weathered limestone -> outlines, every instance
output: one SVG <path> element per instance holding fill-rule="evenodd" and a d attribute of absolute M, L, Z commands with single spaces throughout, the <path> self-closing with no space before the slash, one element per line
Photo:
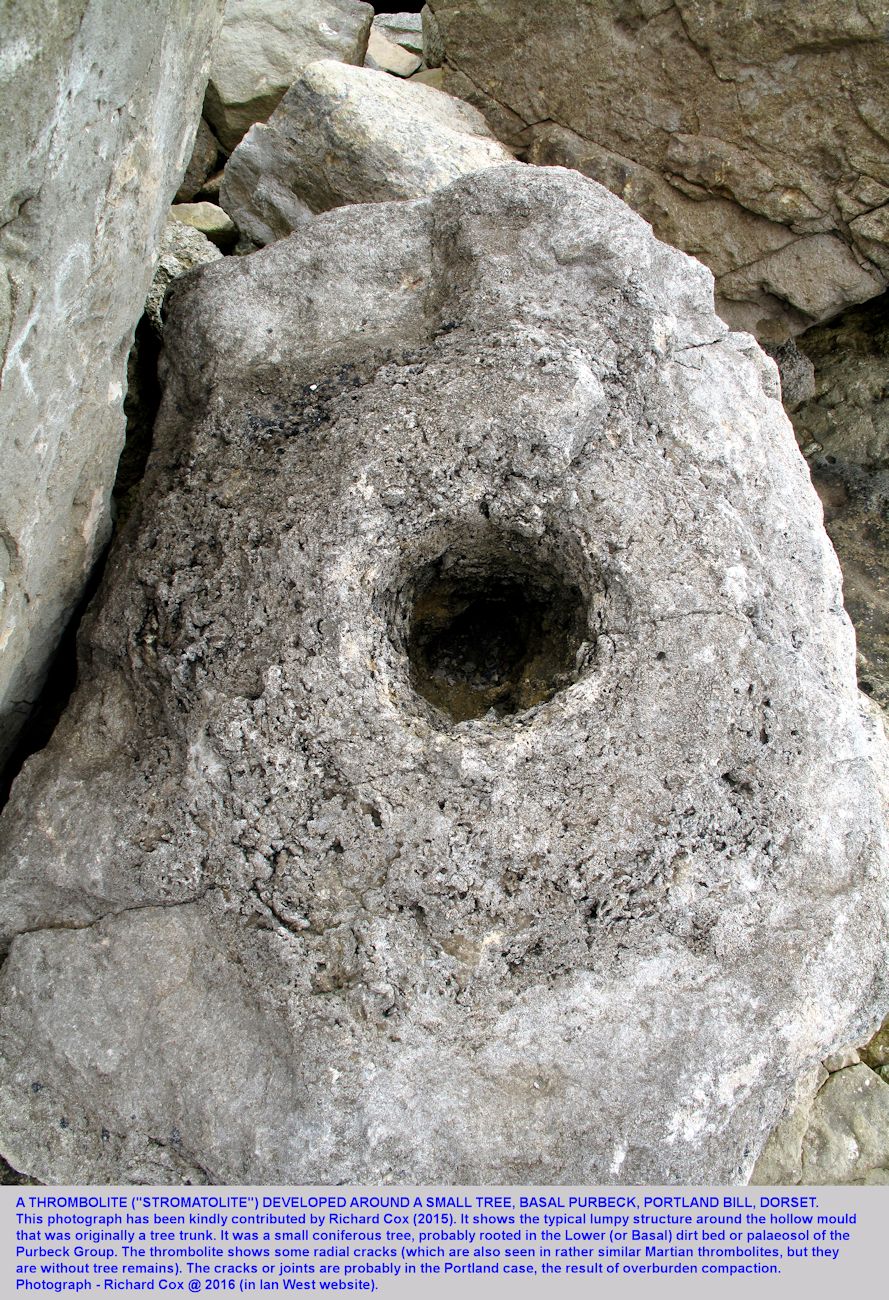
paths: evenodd
<path fill-rule="evenodd" d="M 373 16 L 371 5 L 354 0 L 227 0 L 224 24 L 213 50 L 213 62 L 205 100 L 205 114 L 224 148 L 231 152 L 254 123 L 267 120 L 299 73 L 310 63 L 325 57 L 359 65 L 363 62 Z"/>
<path fill-rule="evenodd" d="M 109 496 L 123 440 L 123 399 L 127 354 L 142 310 L 169 205 L 191 153 L 207 66 L 207 52 L 220 18 L 221 0 L 204 0 L 186 7 L 168 0 L 67 0 L 59 5 L 25 4 L 4 7 L 4 56 L 0 93 L 0 130 L 4 163 L 0 173 L 0 440 L 0 762 L 4 761 L 42 683 L 47 662 L 109 532 Z"/>
<path fill-rule="evenodd" d="M 657 234 L 703 259 L 716 274 L 719 311 L 734 327 L 748 329 L 774 343 L 881 291 L 889 279 L 889 107 L 885 91 L 889 73 L 885 2 L 870 0 L 854 5 L 832 0 L 791 8 L 762 0 L 742 5 L 719 5 L 707 0 L 549 0 L 545 5 L 525 0 L 430 0 L 426 25 L 427 63 L 444 56 L 449 67 L 443 87 L 482 108 L 497 135 L 511 145 L 524 148 L 532 162 L 571 165 L 607 185 L 651 221 Z"/>
<path fill-rule="evenodd" d="M 0 1101 L 6 1155 L 16 1168 L 51 1181 L 136 1178 L 153 1152 L 158 1176 L 241 1182 L 716 1182 L 744 1180 L 799 1073 L 869 1030 L 885 990 L 887 859 L 877 784 L 886 739 L 859 718 L 852 637 L 817 499 L 778 399 L 775 366 L 713 314 L 710 273 L 663 244 L 615 197 L 575 173 L 510 165 L 482 171 L 422 200 L 339 208 L 247 259 L 225 259 L 173 285 L 166 328 L 165 396 L 146 484 L 83 629 L 80 686 L 49 747 L 26 764 L 3 820 L 3 927 L 12 944 L 0 981 L 4 1017 Z"/>
<path fill-rule="evenodd" d="M 384 73 L 321 60 L 304 70 L 267 124 L 254 126 L 227 163 L 219 200 L 243 232 L 262 245 L 288 234 L 312 214 L 345 204 L 418 197 L 441 188 L 463 174 L 513 162 L 512 156 L 490 133 L 481 114 L 459 100 L 427 86 L 400 81 Z"/>

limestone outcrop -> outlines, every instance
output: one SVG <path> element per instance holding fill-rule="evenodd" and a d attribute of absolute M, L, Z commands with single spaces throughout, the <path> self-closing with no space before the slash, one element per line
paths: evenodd
<path fill-rule="evenodd" d="M 779 401 L 775 365 L 713 313 L 710 272 L 664 244 L 612 194 L 574 172 L 510 165 L 476 173 L 422 200 L 335 209 L 248 258 L 220 260 L 172 285 L 165 335 L 165 394 L 147 479 L 82 631 L 80 686 L 49 747 L 26 764 L 3 820 L 3 928 L 11 947 L 0 977 L 3 1021 L 0 1115 L 10 1162 L 46 1181 L 697 1183 L 743 1181 L 798 1077 L 842 1043 L 862 1040 L 886 995 L 887 855 L 878 789 L 886 741 L 858 707 L 853 640 L 817 498 Z"/>
<path fill-rule="evenodd" d="M 226 164 L 219 200 L 242 231 L 258 245 L 285 236 L 314 213 L 346 204 L 420 197 L 442 187 L 464 174 L 513 161 L 511 153 L 493 137 L 480 113 L 457 98 L 416 82 L 407 83 L 380 71 L 324 60 L 308 66 L 294 83 L 267 124 L 254 125 Z"/>
<path fill-rule="evenodd" d="M 223 27 L 214 46 L 212 66 L 204 106 L 205 115 L 225 150 L 232 151 L 253 123 L 267 120 L 299 73 L 311 62 L 327 58 L 360 65 L 363 61 L 374 13 L 370 4 L 354 0 L 227 0 Z"/>
<path fill-rule="evenodd" d="M 873 0 L 851 5 L 832 0 L 792 7 L 759 0 L 741 6 L 702 0 L 549 0 L 545 5 L 532 0 L 429 0 L 428 62 L 446 58 L 445 88 L 482 108 L 499 138 L 524 150 L 532 162 L 573 166 L 604 184 L 652 222 L 656 234 L 704 260 L 716 276 L 719 310 L 730 323 L 775 343 L 882 291 L 889 279 L 889 107 L 885 91 L 889 73 L 885 3 Z"/>
<path fill-rule="evenodd" d="M 169 206 L 190 157 L 207 72 L 209 47 L 221 17 L 221 0 L 200 0 L 189 7 L 167 0 L 108 4 L 100 0 L 66 0 L 48 20 L 42 5 L 4 7 L 4 55 L 0 85 L 0 133 L 4 163 L 0 177 L 0 459 L 0 764 L 6 758 L 42 684 L 48 661 L 109 533 L 109 498 L 123 441 L 127 354 L 142 310 Z"/>

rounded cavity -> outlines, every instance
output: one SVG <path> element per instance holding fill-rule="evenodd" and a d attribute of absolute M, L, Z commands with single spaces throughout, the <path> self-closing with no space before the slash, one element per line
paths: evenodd
<path fill-rule="evenodd" d="M 408 657 L 412 688 L 450 721 L 459 722 L 492 714 L 500 718 L 525 711 L 548 700 L 578 677 L 591 639 L 588 602 L 561 555 L 523 534 L 490 530 L 454 542 L 433 559 L 420 564 L 401 588 L 395 638 Z"/>

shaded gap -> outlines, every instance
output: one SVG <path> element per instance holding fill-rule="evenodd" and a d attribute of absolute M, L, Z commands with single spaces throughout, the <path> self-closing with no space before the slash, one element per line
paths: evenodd
<path fill-rule="evenodd" d="M 45 682 L 7 762 L 0 773 L 0 812 L 5 807 L 14 781 L 29 758 L 46 747 L 77 685 L 77 638 L 81 621 L 102 580 L 111 544 L 119 529 L 131 512 L 139 491 L 152 445 L 154 424 L 162 397 L 157 368 L 161 343 L 147 316 L 143 315 L 137 326 L 127 365 L 127 391 L 124 401 L 126 424 L 125 442 L 112 491 L 112 536 L 93 568 L 50 662 Z"/>

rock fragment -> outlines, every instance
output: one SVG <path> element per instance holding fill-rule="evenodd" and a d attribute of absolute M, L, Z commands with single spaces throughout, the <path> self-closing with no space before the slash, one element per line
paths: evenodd
<path fill-rule="evenodd" d="M 611 194 L 575 173 L 511 165 L 476 173 L 422 199 L 328 211 L 249 259 L 224 259 L 173 285 L 166 329 L 165 394 L 147 479 L 83 629 L 80 686 L 49 746 L 25 765 L 2 823 L 2 925 L 12 947 L 3 973 L 0 1105 L 15 1167 L 53 1181 L 127 1181 L 153 1151 L 164 1177 L 239 1183 L 743 1182 L 798 1076 L 872 1026 L 886 990 L 887 858 L 879 791 L 886 741 L 859 711 L 853 641 L 818 503 L 781 406 L 774 363 L 714 315 L 710 273 L 668 246 Z M 98 1139 L 106 1109 L 116 1118 L 112 1148 Z M 72 1122 L 59 1131 L 58 1098 Z"/>
<path fill-rule="evenodd" d="M 480 114 L 459 100 L 411 80 L 409 84 L 377 71 L 321 60 L 303 71 L 267 124 L 254 126 L 227 163 L 219 200 L 241 230 L 258 243 L 268 243 L 291 232 L 311 214 L 342 205 L 415 197 L 435 191 L 465 173 L 513 162 L 512 156 L 491 134 Z"/>
<path fill-rule="evenodd" d="M 162 308 L 165 295 L 171 283 L 190 270 L 219 260 L 222 254 L 216 245 L 196 227 L 172 216 L 167 223 L 161 243 L 160 255 L 145 305 L 145 311 L 156 334 L 160 337 L 163 331 Z"/>
<path fill-rule="evenodd" d="M 889 1185 L 889 1084 L 862 1063 L 830 1073 L 815 1096 L 785 1117 L 772 1136 L 757 1166 L 751 1181 L 761 1183 L 815 1186 L 832 1185 Z"/>
<path fill-rule="evenodd" d="M 221 249 L 228 250 L 234 245 L 238 237 L 238 232 L 234 223 L 222 207 L 207 201 L 173 205 L 170 212 L 171 219 L 192 227 L 204 235 Z"/>
<path fill-rule="evenodd" d="M 385 13 L 377 14 L 373 21 L 372 30 L 378 31 L 390 41 L 396 43 L 411 53 L 423 57 L 422 17 L 420 13 L 401 12 L 399 13 Z"/>
<path fill-rule="evenodd" d="M 408 77 L 419 70 L 422 65 L 422 58 L 390 39 L 374 25 L 371 30 L 364 65 L 372 69 L 383 71 L 402 77 Z"/>
<path fill-rule="evenodd" d="M 228 0 L 223 27 L 214 47 L 212 67 L 205 102 L 205 115 L 226 150 L 232 151 L 253 123 L 267 120 L 302 69 L 315 60 L 329 58 L 360 65 L 364 57 L 373 16 L 373 7 L 358 0 L 301 0 L 297 5 L 290 0 Z"/>

